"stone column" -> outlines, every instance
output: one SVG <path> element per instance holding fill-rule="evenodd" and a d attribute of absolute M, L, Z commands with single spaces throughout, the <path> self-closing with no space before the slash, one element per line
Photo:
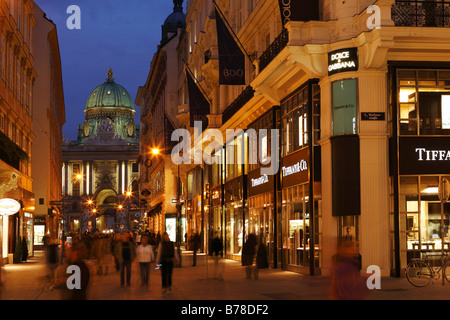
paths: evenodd
<path fill-rule="evenodd" d="M 82 187 L 83 185 L 83 189 L 81 193 L 82 194 L 88 194 L 87 185 L 87 180 L 88 176 L 87 169 L 87 162 L 85 161 L 83 161 L 83 173 L 84 179 L 83 177 L 83 182 Z"/>
<path fill-rule="evenodd" d="M 93 193 L 93 182 L 94 184 L 93 177 L 93 167 L 94 163 L 93 161 L 89 161 L 89 173 L 88 171 L 89 177 L 89 182 L 88 191 L 89 195 L 92 195 Z"/>
<path fill-rule="evenodd" d="M 70 162 L 66 161 L 64 163 L 64 169 L 65 167 L 64 174 L 64 178 L 65 182 L 64 187 L 64 194 L 67 195 L 69 190 L 68 191 L 69 185 L 69 163 Z"/>
<path fill-rule="evenodd" d="M 123 181 L 122 180 L 122 163 L 123 163 L 122 161 L 118 161 L 118 167 L 119 165 L 118 174 L 118 180 L 117 178 L 118 184 L 118 194 L 122 194 L 122 185 Z"/>

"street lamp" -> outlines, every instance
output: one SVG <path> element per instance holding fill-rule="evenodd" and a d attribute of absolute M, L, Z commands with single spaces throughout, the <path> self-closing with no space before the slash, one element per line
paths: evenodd
<path fill-rule="evenodd" d="M 152 148 L 151 150 L 151 154 L 154 155 L 159 155 L 160 151 L 159 148 Z"/>

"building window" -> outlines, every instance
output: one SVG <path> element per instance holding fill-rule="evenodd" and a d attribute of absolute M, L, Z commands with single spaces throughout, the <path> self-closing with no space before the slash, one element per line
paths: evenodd
<path fill-rule="evenodd" d="M 437 70 L 425 69 L 421 70 L 397 69 L 398 99 L 398 107 L 399 135 L 420 136 L 450 135 L 450 70 Z"/>
<path fill-rule="evenodd" d="M 349 79 L 347 80 L 340 80 L 332 83 L 332 117 L 333 135 L 348 134 L 357 134 L 357 79 Z"/>
<path fill-rule="evenodd" d="M 304 87 L 282 103 L 281 108 L 282 154 L 283 157 L 293 152 L 308 146 L 311 127 L 309 129 L 309 117 L 313 117 L 313 132 L 314 144 L 316 144 L 320 138 L 320 87 L 316 84 L 311 84 Z"/>

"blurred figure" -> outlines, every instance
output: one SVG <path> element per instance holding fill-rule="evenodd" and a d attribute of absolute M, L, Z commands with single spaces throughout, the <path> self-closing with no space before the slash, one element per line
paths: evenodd
<path fill-rule="evenodd" d="M 140 266 L 141 282 L 141 286 L 149 286 L 150 267 L 150 263 L 154 261 L 155 259 L 153 250 L 152 245 L 149 244 L 148 236 L 141 236 L 141 243 L 137 246 L 136 251 L 138 261 Z"/>
<path fill-rule="evenodd" d="M 338 254 L 333 257 L 333 265 L 331 291 L 331 298 L 337 300 L 359 300 L 364 299 L 367 293 L 368 289 L 360 272 L 361 266 L 359 253 L 355 244 L 353 241 L 340 240 L 338 246 Z"/>
<path fill-rule="evenodd" d="M 224 266 L 221 262 L 221 256 L 223 249 L 223 245 L 222 240 L 218 237 L 217 232 L 211 242 L 211 249 L 213 257 L 214 263 L 214 279 L 223 280 L 223 270 Z"/>
<path fill-rule="evenodd" d="M 94 241 L 93 245 L 93 249 L 95 256 L 97 268 L 97 274 L 100 275 L 107 275 L 107 266 L 106 261 L 108 246 L 108 239 L 102 235 L 97 235 Z"/>
<path fill-rule="evenodd" d="M 172 289 L 172 276 L 174 263 L 178 262 L 179 260 L 174 244 L 170 239 L 168 233 L 164 232 L 162 236 L 161 242 L 159 244 L 156 261 L 157 264 L 160 265 L 162 281 L 162 286 L 163 294 L 168 292 L 170 293 Z"/>
<path fill-rule="evenodd" d="M 52 237 L 48 236 L 44 238 L 44 247 L 46 266 L 47 267 L 46 284 L 50 290 L 53 290 L 55 283 L 56 270 L 59 264 L 59 255 L 58 240 Z"/>
<path fill-rule="evenodd" d="M 126 280 L 127 286 L 131 286 L 131 273 L 132 263 L 136 256 L 136 249 L 134 243 L 131 242 L 130 237 L 130 232 L 124 232 L 121 237 L 121 241 L 116 245 L 115 250 L 115 254 L 118 260 L 120 268 L 120 283 L 122 288 L 124 286 L 125 278 L 125 268 L 126 270 Z"/>
<path fill-rule="evenodd" d="M 246 242 L 244 243 L 242 251 L 242 266 L 244 266 L 246 274 L 246 279 L 251 279 L 253 271 L 254 273 L 255 271 L 255 278 L 257 278 L 256 271 L 253 267 L 253 263 L 256 253 L 257 239 L 255 234 L 249 234 Z"/>
<path fill-rule="evenodd" d="M 256 258 L 256 267 L 254 277 L 255 275 L 255 280 L 258 280 L 259 276 L 259 270 L 262 269 L 267 269 L 269 266 L 268 261 L 267 248 L 261 238 L 260 244 L 257 251 Z"/>
<path fill-rule="evenodd" d="M 115 233 L 112 240 L 111 245 L 111 252 L 113 256 L 115 268 L 116 272 L 120 270 L 120 266 L 117 254 L 118 253 L 118 249 L 116 249 L 121 241 L 121 236 L 119 233 Z"/>
<path fill-rule="evenodd" d="M 65 253 L 65 263 L 59 268 L 57 286 L 61 291 L 61 298 L 64 300 L 87 300 L 87 293 L 90 277 L 90 271 L 83 259 L 84 252 L 82 247 L 79 243 L 66 248 Z M 79 269 L 79 273 L 74 272 L 72 273 L 67 273 L 69 266 L 77 266 Z M 79 276 L 79 279 L 74 280 L 68 278 Z M 69 288 L 69 283 L 74 286 Z M 78 289 L 74 284 L 79 284 Z"/>
<path fill-rule="evenodd" d="M 192 236 L 191 242 L 192 246 L 193 254 L 193 265 L 191 266 L 196 266 L 197 250 L 199 250 L 201 242 L 200 234 L 199 234 L 197 230 Z"/>

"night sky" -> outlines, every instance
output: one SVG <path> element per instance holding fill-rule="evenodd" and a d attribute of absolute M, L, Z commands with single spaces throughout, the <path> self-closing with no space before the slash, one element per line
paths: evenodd
<path fill-rule="evenodd" d="M 126 88 L 130 94 L 134 103 L 138 87 L 145 84 L 153 56 L 161 39 L 161 26 L 167 17 L 173 10 L 173 0 L 35 0 L 36 4 L 47 14 L 47 18 L 53 21 L 57 27 L 61 57 L 66 114 L 66 123 L 63 128 L 63 135 L 70 140 L 77 140 L 77 126 L 83 123 L 85 105 L 89 95 L 97 85 L 106 81 L 108 68 L 113 68 L 115 81 Z M 77 5 L 81 11 L 81 30 L 75 29 L 71 30 L 67 28 L 67 21 L 72 14 L 67 13 L 67 8 L 72 5 Z M 139 107 L 135 105 L 136 113 L 136 120 L 138 124 Z M 186 10 L 186 0 L 183 4 L 184 13 Z"/>

